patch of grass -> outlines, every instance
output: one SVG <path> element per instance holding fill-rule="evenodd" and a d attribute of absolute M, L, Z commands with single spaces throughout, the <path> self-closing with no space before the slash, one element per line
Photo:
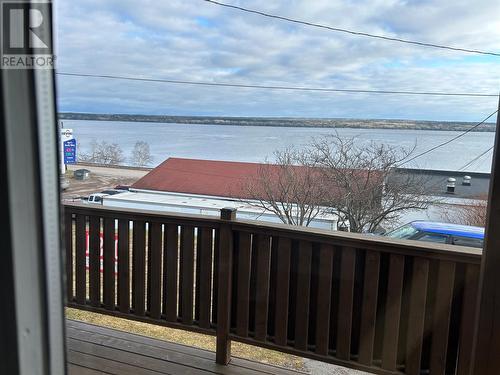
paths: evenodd
<path fill-rule="evenodd" d="M 123 331 L 142 335 L 163 340 L 213 351 L 215 351 L 215 337 L 207 335 L 139 322 L 105 315 L 71 308 L 66 308 L 66 318 L 72 319 L 94 324 Z M 299 357 L 275 351 L 248 345 L 236 342 L 232 342 L 232 346 L 231 351 L 233 356 L 260 362 L 302 371 L 305 369 L 303 359 Z"/>

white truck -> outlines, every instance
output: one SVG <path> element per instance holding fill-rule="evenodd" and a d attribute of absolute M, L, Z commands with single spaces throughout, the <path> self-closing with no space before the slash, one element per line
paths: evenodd
<path fill-rule="evenodd" d="M 207 215 L 216 216 L 220 216 L 220 209 L 229 207 L 237 209 L 237 217 L 241 219 L 246 219 L 280 223 L 282 222 L 274 213 L 268 212 L 241 200 L 224 197 L 205 196 L 192 194 L 182 193 L 151 191 L 136 189 L 131 189 L 128 191 L 122 191 L 118 193 L 106 191 L 89 195 L 87 204 L 97 204 L 109 207 L 120 208 L 125 208 L 149 211 L 157 211 Z M 333 230 L 337 229 L 338 216 L 334 213 L 319 213 L 312 221 L 309 226 L 312 227 Z"/>
<path fill-rule="evenodd" d="M 103 205 L 104 199 L 104 198 L 125 192 L 127 190 L 113 189 L 108 189 L 110 190 L 105 190 L 99 193 L 95 193 L 91 194 L 86 198 L 83 199 L 84 203 L 94 204 L 98 204 Z"/>

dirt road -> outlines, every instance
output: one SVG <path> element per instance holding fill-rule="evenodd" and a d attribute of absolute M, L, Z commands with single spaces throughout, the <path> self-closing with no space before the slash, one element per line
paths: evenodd
<path fill-rule="evenodd" d="M 63 201 L 69 201 L 78 200 L 84 196 L 107 189 L 113 188 L 118 185 L 122 185 L 129 186 L 149 172 L 149 170 L 128 168 L 81 165 L 69 165 L 65 178 L 69 182 L 69 186 L 62 194 Z M 90 170 L 90 178 L 86 180 L 75 180 L 73 177 L 73 172 L 77 169 L 82 169 L 82 168 Z"/>

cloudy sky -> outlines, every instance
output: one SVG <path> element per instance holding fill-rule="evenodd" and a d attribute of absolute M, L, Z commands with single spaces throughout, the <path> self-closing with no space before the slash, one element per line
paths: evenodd
<path fill-rule="evenodd" d="M 331 88 L 496 93 L 500 91 L 500 58 L 425 48 L 332 32 L 248 14 L 210 4 L 202 0 L 135 1 L 125 0 L 61 0 L 56 2 L 56 40 L 57 68 L 59 72 L 93 74 L 107 74 L 150 78 L 247 84 L 302 86 Z M 89 78 L 58 76 L 59 111 L 190 115 L 259 116 L 362 118 L 388 118 L 479 121 L 497 108 L 497 98 L 462 98 L 303 92 L 195 86 Z M 496 0 L 355 0 L 254 0 L 250 1 L 222 0 L 228 3 L 301 20 L 370 33 L 466 48 L 500 52 L 500 2 Z"/>

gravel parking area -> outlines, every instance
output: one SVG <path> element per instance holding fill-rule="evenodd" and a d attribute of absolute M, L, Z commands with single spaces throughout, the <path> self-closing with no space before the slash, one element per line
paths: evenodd
<path fill-rule="evenodd" d="M 69 165 L 65 178 L 69 182 L 69 186 L 62 194 L 62 199 L 65 201 L 69 201 L 78 200 L 84 196 L 107 189 L 113 188 L 118 185 L 122 185 L 129 186 L 149 172 L 148 170 L 140 169 L 113 167 L 109 167 L 82 165 Z M 82 168 L 90 170 L 90 177 L 86 180 L 77 180 L 73 178 L 73 172 L 78 169 L 84 169 Z"/>

